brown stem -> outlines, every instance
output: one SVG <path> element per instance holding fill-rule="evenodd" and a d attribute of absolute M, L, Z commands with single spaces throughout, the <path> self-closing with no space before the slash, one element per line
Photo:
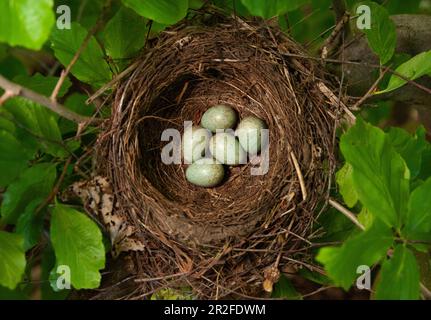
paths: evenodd
<path fill-rule="evenodd" d="M 63 168 L 62 172 L 54 187 L 46 199 L 37 207 L 35 211 L 35 215 L 39 214 L 43 208 L 50 204 L 55 197 L 59 191 L 61 185 L 66 175 L 68 166 L 70 165 L 72 158 L 73 157 L 69 157 L 66 161 Z"/>
<path fill-rule="evenodd" d="M 338 23 L 344 19 L 346 15 L 347 11 L 346 1 L 344 0 L 333 0 L 332 3 L 332 9 L 334 10 L 336 18 L 336 22 Z M 343 23 L 343 28 L 344 36 L 347 37 L 350 33 L 350 27 L 348 23 L 344 24 Z"/>
<path fill-rule="evenodd" d="M 59 80 L 58 80 L 54 89 L 50 97 L 51 101 L 56 101 L 57 96 L 65 80 L 71 69 L 75 64 L 79 58 L 81 54 L 86 48 L 92 36 L 103 26 L 107 13 L 111 6 L 113 0 L 108 0 L 105 4 L 99 17 L 96 23 L 88 32 L 81 45 L 76 52 L 73 57 L 69 64 L 67 65 L 66 69 L 62 71 Z"/>
<path fill-rule="evenodd" d="M 78 114 L 68 109 L 62 105 L 57 102 L 50 99 L 33 91 L 8 80 L 0 75 L 0 87 L 4 89 L 6 92 L 10 92 L 10 95 L 23 97 L 44 106 L 54 112 L 67 119 L 77 123 L 82 123 L 86 122 L 90 123 L 99 122 L 99 119 L 90 118 Z"/>

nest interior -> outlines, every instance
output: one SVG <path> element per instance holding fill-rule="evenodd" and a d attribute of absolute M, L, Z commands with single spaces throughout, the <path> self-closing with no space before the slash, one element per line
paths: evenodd
<path fill-rule="evenodd" d="M 137 235 L 146 245 L 146 251 L 133 253 L 136 269 L 135 276 L 140 282 L 139 297 L 144 297 L 160 288 L 188 285 L 199 298 L 219 298 L 235 295 L 246 297 L 257 295 L 265 281 L 274 282 L 278 279 L 278 272 L 290 264 L 306 261 L 312 228 L 318 209 L 327 195 L 330 178 L 334 168 L 333 139 L 338 109 L 329 103 L 316 84 L 321 81 L 331 87 L 320 66 L 306 57 L 302 48 L 278 30 L 257 21 L 252 22 L 213 14 L 209 20 L 178 25 L 165 31 L 145 51 L 136 63 L 134 71 L 116 87 L 109 127 L 101 138 L 98 146 L 104 173 L 110 178 L 119 204 L 118 209 L 139 231 Z M 265 120 L 269 128 L 269 169 L 265 175 L 251 175 L 250 170 L 251 164 L 231 168 L 223 184 L 214 188 L 198 188 L 185 181 L 185 164 L 164 164 L 161 160 L 162 149 L 168 142 L 160 140 L 164 129 L 172 128 L 182 132 L 184 120 L 198 124 L 204 111 L 214 104 L 226 104 L 232 106 L 240 116 L 254 115 Z"/>

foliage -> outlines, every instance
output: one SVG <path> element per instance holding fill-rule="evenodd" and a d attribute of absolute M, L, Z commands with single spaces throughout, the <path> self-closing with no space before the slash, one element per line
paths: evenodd
<path fill-rule="evenodd" d="M 0 298 L 28 298 L 35 284 L 31 283 L 32 255 L 41 253 L 41 290 L 43 299 L 65 299 L 69 290 L 58 291 L 56 284 L 58 278 L 57 267 L 67 265 L 71 271 L 71 283 L 73 289 L 96 288 L 100 285 L 101 271 L 105 266 L 105 250 L 101 228 L 80 209 L 59 203 L 59 196 L 69 185 L 91 169 L 91 160 L 85 157 L 97 137 L 98 130 L 92 126 L 81 127 L 49 110 L 37 102 L 20 97 L 11 97 L 0 108 Z M 331 195 L 344 203 L 364 226 L 365 231 L 354 230 L 352 222 L 334 209 L 327 210 L 319 218 L 318 224 L 326 233 L 316 243 L 339 242 L 339 246 L 326 246 L 316 252 L 316 258 L 325 268 L 327 276 L 304 269 L 299 274 L 322 285 L 334 284 L 348 290 L 358 277 L 357 270 L 359 265 L 377 266 L 373 283 L 374 299 L 418 299 L 420 282 L 428 283 L 422 269 L 430 265 L 431 221 L 431 146 L 426 140 L 426 130 L 421 126 L 412 134 L 400 128 L 377 128 L 359 117 L 356 124 L 339 135 L 341 156 L 345 159 L 336 175 L 338 190 Z M 148 40 L 166 27 L 193 16 L 193 12 L 208 2 L 225 10 L 226 14 L 234 13 L 246 17 L 256 16 L 278 22 L 282 30 L 304 45 L 312 53 L 316 52 L 335 24 L 330 0 L 223 0 L 122 0 L 115 1 L 98 31 L 91 35 L 58 93 L 57 100 L 76 113 L 89 116 L 109 116 L 109 110 L 86 104 L 87 97 L 126 68 L 141 51 Z M 0 75 L 49 98 L 57 83 L 62 69 L 69 65 L 104 9 L 104 0 L 87 1 L 16 0 L 0 2 Z M 373 113 L 367 112 L 367 120 L 375 124 L 389 116 L 390 103 L 379 100 L 381 94 L 397 90 L 409 81 L 431 74 L 431 51 L 422 52 L 412 57 L 396 54 L 397 36 L 389 14 L 408 13 L 424 13 L 419 1 L 359 1 L 347 0 L 348 8 L 352 14 L 358 5 L 368 5 L 371 10 L 371 29 L 354 31 L 364 33 L 373 52 L 378 56 L 381 66 L 392 66 L 396 72 L 387 76 L 374 94 L 376 104 L 384 106 Z M 301 299 L 300 295 L 288 278 L 282 275 L 272 294 L 274 298 Z M 62 3 L 71 8 L 72 20 L 71 29 L 60 29 L 55 27 L 56 7 Z M 168 290 L 155 294 L 152 298 L 190 298 L 187 287 L 180 293 Z"/>
<path fill-rule="evenodd" d="M 362 2 L 358 5 L 365 5 L 370 8 L 371 18 L 371 24 L 370 29 L 366 28 L 362 31 L 366 34 L 370 48 L 380 57 L 380 62 L 383 64 L 387 63 L 392 57 L 394 53 L 396 44 L 396 34 L 395 25 L 389 17 L 389 14 L 385 8 L 372 1 L 365 1 L 367 2 Z"/>
<path fill-rule="evenodd" d="M 425 147 L 427 144 L 422 127 L 414 137 L 404 132 L 393 128 L 386 132 L 365 122 L 358 117 L 357 123 L 341 136 L 340 147 L 346 163 L 336 176 L 341 192 L 347 203 L 353 206 L 352 193 L 356 195 L 361 205 L 372 217 L 372 224 L 367 226 L 365 232 L 349 237 L 341 247 L 324 247 L 320 251 L 316 259 L 324 264 L 326 270 L 335 283 L 347 290 L 357 277 L 356 269 L 362 265 L 371 266 L 382 261 L 382 266 L 376 288 L 375 297 L 381 299 L 419 299 L 419 273 L 418 264 L 414 255 L 415 243 L 426 239 L 431 231 L 431 208 L 426 198 L 431 192 L 431 178 L 418 184 L 415 179 Z M 405 161 L 401 155 L 408 158 L 414 153 L 415 161 Z M 346 166 L 351 167 L 351 174 L 345 174 Z M 416 185 L 412 192 L 408 190 Z M 345 188 L 354 189 L 346 192 Z M 416 172 L 412 177 L 411 171 Z"/>
<path fill-rule="evenodd" d="M 57 260 L 57 266 L 64 265 L 69 266 L 71 274 L 71 283 L 76 289 L 87 288 L 96 288 L 99 286 L 101 277 L 99 270 L 103 268 L 105 264 L 105 252 L 100 229 L 93 223 L 91 219 L 81 212 L 57 203 L 53 210 L 51 220 L 51 239 Z"/>
<path fill-rule="evenodd" d="M 14 46 L 18 45 L 33 49 L 40 49 L 47 39 L 54 23 L 53 0 L 40 0 L 36 2 L 30 0 L 17 0 L 13 1 L 0 1 L 0 11 L 2 14 L 2 18 L 0 21 L 0 42 L 6 42 Z"/>
<path fill-rule="evenodd" d="M 386 88 L 376 93 L 379 94 L 389 92 L 394 90 L 402 86 L 407 83 L 407 79 L 410 80 L 414 80 L 419 78 L 425 75 L 431 75 L 431 51 L 427 51 L 418 54 L 402 64 L 395 69 L 396 74 L 392 75 Z"/>

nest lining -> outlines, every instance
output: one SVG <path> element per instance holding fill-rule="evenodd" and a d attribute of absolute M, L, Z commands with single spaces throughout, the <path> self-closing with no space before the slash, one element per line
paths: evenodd
<path fill-rule="evenodd" d="M 291 261 L 306 259 L 307 239 L 310 235 L 317 208 L 325 199 L 334 165 L 333 142 L 336 109 L 326 101 L 316 84 L 325 77 L 319 66 L 307 59 L 293 58 L 285 53 L 301 56 L 303 52 L 299 46 L 276 29 L 271 29 L 259 22 L 245 22 L 238 19 L 214 15 L 208 24 L 195 26 L 181 24 L 163 33 L 143 55 L 133 73 L 117 86 L 109 128 L 99 141 L 99 151 L 104 173 L 111 179 L 122 212 L 140 231 L 139 236 L 147 246 L 147 251 L 135 254 L 138 279 L 158 279 L 144 282 L 139 291 L 145 295 L 160 287 L 187 284 L 202 298 L 218 298 L 233 294 L 250 295 L 261 287 L 264 280 L 276 281 L 276 274 L 272 280 L 267 268 L 280 270 Z M 160 140 L 161 134 L 166 128 L 174 128 L 182 132 L 184 120 L 198 124 L 204 111 L 214 104 L 226 104 L 232 106 L 242 118 L 249 115 L 254 115 L 264 120 L 269 126 L 269 171 L 261 176 L 249 174 L 251 164 L 231 168 L 224 182 L 216 188 L 201 188 L 192 185 L 185 180 L 186 165 L 165 165 L 161 160 L 161 150 L 166 143 Z"/>

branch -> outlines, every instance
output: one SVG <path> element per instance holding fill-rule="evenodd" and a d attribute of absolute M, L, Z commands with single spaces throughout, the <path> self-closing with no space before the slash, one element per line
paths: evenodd
<path fill-rule="evenodd" d="M 339 23 L 343 20 L 345 19 L 346 14 L 346 12 L 348 16 L 346 2 L 345 0 L 333 0 L 332 3 L 332 8 L 334 11 L 336 19 L 336 22 Z M 345 38 L 346 37 L 351 33 L 350 26 L 348 23 L 343 25 L 343 30 Z"/>
<path fill-rule="evenodd" d="M 331 206 L 347 217 L 350 220 L 360 229 L 364 232 L 365 228 L 360 222 L 357 218 L 355 214 L 350 211 L 334 200 L 333 199 L 329 199 L 328 202 Z"/>
<path fill-rule="evenodd" d="M 347 84 L 348 94 L 359 97 L 365 95 L 378 76 L 370 71 L 369 65 L 379 65 L 379 58 L 373 53 L 369 46 L 365 37 L 359 37 L 349 42 L 344 49 L 345 60 L 354 61 L 356 62 L 345 66 L 345 72 Z M 431 16 L 425 15 L 396 15 L 391 17 L 396 26 L 397 32 L 397 44 L 396 53 L 404 53 L 413 56 L 425 51 L 431 50 Z M 381 99 L 389 99 L 393 101 L 401 102 L 418 107 L 423 110 L 431 110 L 430 103 L 431 81 L 430 77 L 425 76 L 414 81 L 409 81 L 408 84 L 392 92 L 376 96 L 371 96 L 369 100 L 374 98 Z M 393 73 L 391 69 L 387 71 Z"/>
<path fill-rule="evenodd" d="M 51 101 L 55 101 L 60 90 L 66 78 L 70 71 L 77 61 L 82 52 L 86 49 L 91 38 L 103 25 L 106 16 L 112 4 L 112 0 L 108 0 L 105 4 L 99 17 L 95 25 L 88 32 L 81 45 L 76 52 L 72 59 L 68 65 L 65 70 L 62 71 L 59 79 L 50 97 Z"/>
<path fill-rule="evenodd" d="M 88 123 L 100 122 L 100 119 L 96 119 L 80 115 L 68 109 L 62 105 L 48 98 L 33 91 L 8 80 L 0 75 L 0 87 L 4 89 L 6 94 L 7 92 L 9 96 L 19 96 L 27 99 L 42 105 L 61 116 L 78 124 L 87 122 Z"/>

